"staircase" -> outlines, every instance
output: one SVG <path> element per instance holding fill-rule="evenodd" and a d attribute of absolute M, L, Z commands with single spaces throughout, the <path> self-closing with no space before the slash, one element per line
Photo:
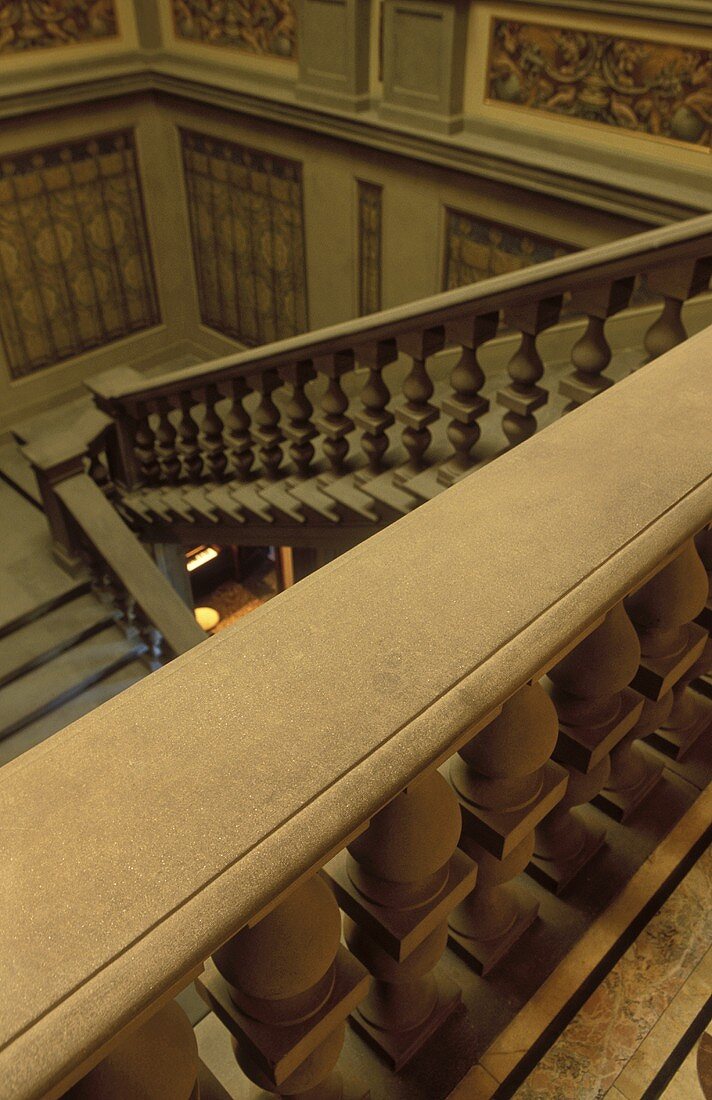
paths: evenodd
<path fill-rule="evenodd" d="M 147 648 L 140 638 L 128 636 L 118 623 L 117 612 L 103 604 L 92 591 L 87 573 L 71 578 L 54 563 L 46 521 L 38 505 L 6 480 L 0 480 L 0 509 L 3 519 L 0 541 L 3 562 L 0 585 L 3 596 L 0 614 L 0 765 L 19 755 L 148 674 L 149 668 L 144 659 Z M 10 465 L 7 454 L 9 446 L 0 451 L 0 469 Z M 14 462 L 17 477 L 22 479 L 22 462 Z"/>

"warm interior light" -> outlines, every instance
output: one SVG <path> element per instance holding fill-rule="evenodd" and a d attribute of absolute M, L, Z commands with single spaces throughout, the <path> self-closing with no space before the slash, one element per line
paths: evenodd
<path fill-rule="evenodd" d="M 202 606 L 194 609 L 194 613 L 197 623 L 204 631 L 208 632 L 214 629 L 220 621 L 220 614 L 215 608 L 208 606 Z"/>
<path fill-rule="evenodd" d="M 213 547 L 208 546 L 199 549 L 192 558 L 187 561 L 186 566 L 188 572 L 192 572 L 218 556 L 218 551 Z"/>

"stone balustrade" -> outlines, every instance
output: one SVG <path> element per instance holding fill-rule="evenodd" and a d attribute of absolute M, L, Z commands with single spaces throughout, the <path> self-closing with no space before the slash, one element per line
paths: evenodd
<path fill-rule="evenodd" d="M 345 1069 L 340 1056 L 348 1023 L 399 1073 L 451 1026 L 469 982 L 487 982 L 537 928 L 536 878 L 556 892 L 568 888 L 583 867 L 593 879 L 602 838 L 579 813 L 591 798 L 616 804 L 629 788 L 629 756 L 650 726 L 650 710 L 697 671 L 707 640 L 707 528 L 712 517 L 712 424 L 709 418 L 712 329 L 707 329 L 499 458 L 222 634 L 200 645 L 1 770 L 3 821 L 0 1066 L 1 1100 L 119 1097 L 130 1095 L 197 1100 L 203 1086 L 193 1033 L 171 1001 L 192 979 L 229 1033 L 241 1073 L 269 1094 L 313 1100 L 354 1100 L 387 1095 Z M 333 443 L 343 440 L 336 355 L 327 360 L 332 399 L 321 411 Z M 293 442 L 305 447 L 306 406 L 300 395 L 308 371 L 291 373 Z M 262 447 L 275 450 L 270 380 L 263 387 Z M 379 428 L 378 354 L 369 357 L 373 436 Z M 450 943 L 468 961 L 457 983 L 444 965 Z M 453 1086 L 445 1043 L 434 1100 Z M 421 373 L 427 347 L 411 348 Z M 419 416 L 428 395 L 412 395 Z"/>
<path fill-rule="evenodd" d="M 683 302 L 707 289 L 712 268 L 712 216 L 705 215 L 417 302 L 208 363 L 146 380 L 132 370 L 115 370 L 89 383 L 97 404 L 113 421 L 113 434 L 106 447 L 107 486 L 120 493 L 140 487 L 236 483 L 266 484 L 284 478 L 304 481 L 316 473 L 327 482 L 354 470 L 360 478 L 388 472 L 397 486 L 405 484 L 436 462 L 441 485 L 454 484 L 484 457 L 476 452 L 483 419 L 496 415 L 480 392 L 486 379 L 478 359 L 482 346 L 504 333 L 520 335 L 508 365 L 509 382 L 498 390 L 496 400 L 501 409 L 500 450 L 517 444 L 538 430 L 537 412 L 550 401 L 550 385 L 538 343 L 538 335 L 574 315 L 587 319 L 583 335 L 575 336 L 571 350 L 572 370 L 558 384 L 572 409 L 604 391 L 614 380 L 605 373 L 612 356 L 605 321 L 629 307 L 637 279 L 663 303 L 644 336 L 648 358 L 654 358 L 686 338 L 681 313 Z M 455 354 L 451 394 L 433 401 L 432 357 L 446 348 Z M 429 450 L 435 422 L 443 419 L 452 453 L 432 456 Z M 399 357 L 404 365 L 391 393 L 383 375 Z M 387 430 L 397 420 L 400 438 Z M 358 367 L 368 369 L 365 378 L 353 375 Z"/>

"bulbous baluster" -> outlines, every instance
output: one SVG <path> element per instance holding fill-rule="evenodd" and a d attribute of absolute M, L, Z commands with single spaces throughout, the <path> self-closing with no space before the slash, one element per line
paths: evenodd
<path fill-rule="evenodd" d="M 181 463 L 177 452 L 176 443 L 177 432 L 169 417 L 171 406 L 167 399 L 162 399 L 159 403 L 159 421 L 155 437 L 157 454 L 163 481 L 170 485 L 176 484 L 180 477 L 181 469 Z"/>
<path fill-rule="evenodd" d="M 706 258 L 698 260 L 684 260 L 651 270 L 647 274 L 647 284 L 650 291 L 663 295 L 663 310 L 648 330 L 644 338 L 644 345 L 648 354 L 648 361 L 652 361 L 684 341 L 688 337 L 681 315 L 684 302 L 707 288 L 712 267 L 712 262 Z"/>
<path fill-rule="evenodd" d="M 354 412 L 354 421 L 363 431 L 361 446 L 368 460 L 367 477 L 375 476 L 383 469 L 385 456 L 389 445 L 387 430 L 394 422 L 394 417 L 387 407 L 391 396 L 382 376 L 382 369 L 397 358 L 397 347 L 394 340 L 377 342 L 361 346 L 358 352 L 359 365 L 367 367 L 369 372 L 367 380 L 360 394 L 360 398 L 363 408 Z"/>
<path fill-rule="evenodd" d="M 250 391 L 244 378 L 236 378 L 230 383 L 231 401 L 229 410 L 225 418 L 225 427 L 228 452 L 239 480 L 248 480 L 254 461 L 254 446 L 250 428 L 250 417 L 243 404 L 243 399 Z"/>
<path fill-rule="evenodd" d="M 316 376 L 310 361 L 305 361 L 280 369 L 280 376 L 288 387 L 289 399 L 286 409 L 287 421 L 284 427 L 284 435 L 290 440 L 289 453 L 300 478 L 306 478 L 310 475 L 315 449 L 311 441 L 318 433 L 316 428 L 312 422 L 313 406 L 305 392 L 305 385 Z"/>
<path fill-rule="evenodd" d="M 232 1034 L 236 1060 L 249 1080 L 277 1095 L 312 1100 L 339 1100 L 344 1094 L 344 1083 L 335 1068 L 343 1043 L 346 1017 L 367 992 L 369 981 L 365 969 L 340 945 L 341 919 L 336 900 L 323 878 L 317 875 L 299 886 L 257 923 L 238 932 L 214 956 L 196 986 Z M 365 1098 L 369 1092 L 349 1086 L 349 1096 Z"/>
<path fill-rule="evenodd" d="M 496 335 L 499 318 L 497 313 L 483 315 L 465 323 L 454 324 L 448 327 L 448 341 L 460 345 L 462 349 L 460 357 L 452 372 L 450 380 L 453 392 L 442 401 L 442 412 L 453 417 L 447 428 L 447 435 L 455 454 L 438 470 L 438 482 L 449 485 L 457 481 L 476 464 L 471 452 L 482 434 L 477 420 L 489 410 L 490 402 L 479 393 L 484 384 L 485 376 L 479 363 L 477 354 L 480 346 Z"/>
<path fill-rule="evenodd" d="M 662 768 L 647 754 L 642 740 L 668 719 L 673 705 L 672 689 L 701 656 L 707 640 L 707 633 L 692 621 L 704 607 L 708 590 L 707 574 L 693 541 L 689 540 L 673 559 L 649 581 L 626 599 L 625 604 L 640 639 L 641 663 L 632 685 L 649 703 L 640 721 L 612 754 L 611 776 L 606 787 L 596 799 L 596 804 L 619 820 L 625 820 L 656 785 Z"/>
<path fill-rule="evenodd" d="M 486 974 L 503 958 L 537 916 L 538 905 L 521 884 L 513 887 L 508 883 L 528 866 L 533 850 L 535 827 L 563 797 L 567 779 L 565 770 L 549 759 L 556 743 L 558 725 L 555 708 L 537 682 L 525 685 L 504 704 L 501 713 L 463 747 L 450 763 L 450 780 L 460 802 L 462 817 L 461 847 L 479 866 L 477 883 L 470 895 L 453 911 L 449 923 L 452 944 L 472 961 L 478 973 Z"/>
<path fill-rule="evenodd" d="M 440 410 L 429 401 L 434 391 L 434 386 L 428 374 L 426 364 L 427 358 L 443 347 L 445 335 L 442 327 L 411 335 L 398 337 L 398 349 L 411 357 L 412 363 L 410 371 L 403 383 L 403 394 L 407 401 L 395 409 L 395 418 L 405 425 L 401 438 L 409 457 L 408 462 L 397 470 L 393 477 L 396 482 L 402 482 L 427 467 L 425 455 L 433 437 L 428 426 L 440 417 Z"/>
<path fill-rule="evenodd" d="M 283 456 L 281 444 L 284 436 L 279 426 L 280 413 L 272 397 L 272 392 L 281 385 L 281 380 L 275 371 L 270 370 L 251 376 L 249 380 L 251 387 L 261 395 L 260 400 L 254 412 L 252 434 L 253 438 L 259 445 L 258 455 L 262 466 L 262 476 L 271 481 L 278 478 Z"/>
<path fill-rule="evenodd" d="M 608 612 L 603 621 L 550 670 L 545 685 L 556 708 L 559 724 L 559 733 L 553 757 L 566 767 L 569 774 L 569 786 L 565 798 L 538 830 L 530 873 L 549 888 L 561 892 L 600 849 L 605 837 L 605 830 L 588 825 L 574 808 L 595 799 L 610 775 L 610 752 L 637 722 L 642 706 L 642 699 L 628 686 L 638 670 L 640 648 L 635 630 L 621 603 Z"/>
<path fill-rule="evenodd" d="M 112 478 L 108 467 L 102 458 L 101 454 L 96 451 L 91 451 L 89 457 L 89 467 L 88 471 L 89 475 L 108 500 L 112 502 L 116 500 L 118 496 L 118 489 Z"/>
<path fill-rule="evenodd" d="M 185 392 L 180 396 L 181 416 L 178 427 L 180 453 L 182 457 L 184 470 L 187 478 L 193 482 L 200 481 L 203 471 L 203 462 L 198 441 L 199 435 L 199 429 L 191 413 L 195 400 L 192 394 Z"/>
<path fill-rule="evenodd" d="M 314 418 L 314 424 L 324 436 L 323 449 L 331 469 L 325 475 L 321 475 L 321 480 L 330 480 L 343 474 L 349 449 L 348 435 L 354 430 L 354 421 L 346 413 L 349 402 L 341 383 L 341 376 L 354 369 L 354 358 L 352 350 L 334 355 L 315 359 L 313 365 L 318 374 L 326 375 L 328 381 L 319 403 L 319 415 Z"/>
<path fill-rule="evenodd" d="M 148 408 L 144 406 L 138 408 L 134 434 L 134 450 L 138 462 L 141 479 L 145 485 L 151 486 L 155 485 L 160 481 L 161 471 L 155 450 L 155 435 L 150 425 Z"/>
<path fill-rule="evenodd" d="M 193 1029 L 186 1015 L 175 1002 L 170 1002 L 113 1047 L 104 1059 L 64 1094 L 63 1100 L 127 1100 L 139 1097 L 143 1100 L 200 1100 L 200 1090 L 198 1081 L 199 1063 L 197 1044 Z"/>
<path fill-rule="evenodd" d="M 634 276 L 608 284 L 600 283 L 580 288 L 572 293 L 568 308 L 575 313 L 581 312 L 587 316 L 587 325 L 583 334 L 573 345 L 570 357 L 575 370 L 563 378 L 559 385 L 559 392 L 572 400 L 565 410 L 570 411 L 613 385 L 613 380 L 603 374 L 611 360 L 612 354 L 605 332 L 605 320 L 614 315 L 629 304 L 635 281 Z"/>
<path fill-rule="evenodd" d="M 219 481 L 223 479 L 227 465 L 227 459 L 223 437 L 223 424 L 215 408 L 220 396 L 215 386 L 207 386 L 205 393 L 205 405 L 206 409 L 202 424 L 203 450 L 205 454 L 208 471 L 213 480 Z"/>
<path fill-rule="evenodd" d="M 430 772 L 399 795 L 371 820 L 370 826 L 327 869 L 340 903 L 350 919 L 345 922 L 346 940 L 352 952 L 367 966 L 374 978 L 372 989 L 353 1017 L 354 1026 L 386 1056 L 393 1068 L 400 1069 L 417 1053 L 460 1002 L 459 988 L 433 971 L 447 943 L 447 914 L 472 887 L 477 869 L 456 847 L 460 831 L 460 818 L 457 802 L 447 784 L 437 772 Z"/>
<path fill-rule="evenodd" d="M 544 366 L 536 346 L 536 335 L 557 322 L 561 306 L 561 296 L 536 303 L 526 303 L 506 310 L 504 316 L 505 322 L 521 332 L 520 344 L 507 366 L 512 383 L 497 392 L 497 402 L 508 410 L 502 418 L 502 427 L 510 446 L 514 446 L 532 436 L 538 428 L 534 412 L 548 402 L 548 391 L 538 385 L 544 371 Z"/>

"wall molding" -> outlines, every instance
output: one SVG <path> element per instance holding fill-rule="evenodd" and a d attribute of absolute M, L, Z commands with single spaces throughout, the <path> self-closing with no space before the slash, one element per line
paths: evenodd
<path fill-rule="evenodd" d="M 232 70 L 216 74 L 216 67 L 157 51 L 143 54 L 135 51 L 74 69 L 70 81 L 69 73 L 53 74 L 54 86 L 18 88 L 0 99 L 0 119 L 139 94 L 160 94 L 305 130 L 575 203 L 651 225 L 661 225 L 712 209 L 707 158 L 700 157 L 700 170 L 635 159 L 629 150 L 575 149 L 555 136 L 517 132 L 517 145 L 513 145 L 511 129 L 495 121 L 469 120 L 464 130 L 454 134 L 427 134 L 415 127 L 387 122 L 373 109 L 355 115 L 331 106 L 307 104 L 297 98 L 294 81 L 276 78 L 256 81 L 249 73 Z"/>

